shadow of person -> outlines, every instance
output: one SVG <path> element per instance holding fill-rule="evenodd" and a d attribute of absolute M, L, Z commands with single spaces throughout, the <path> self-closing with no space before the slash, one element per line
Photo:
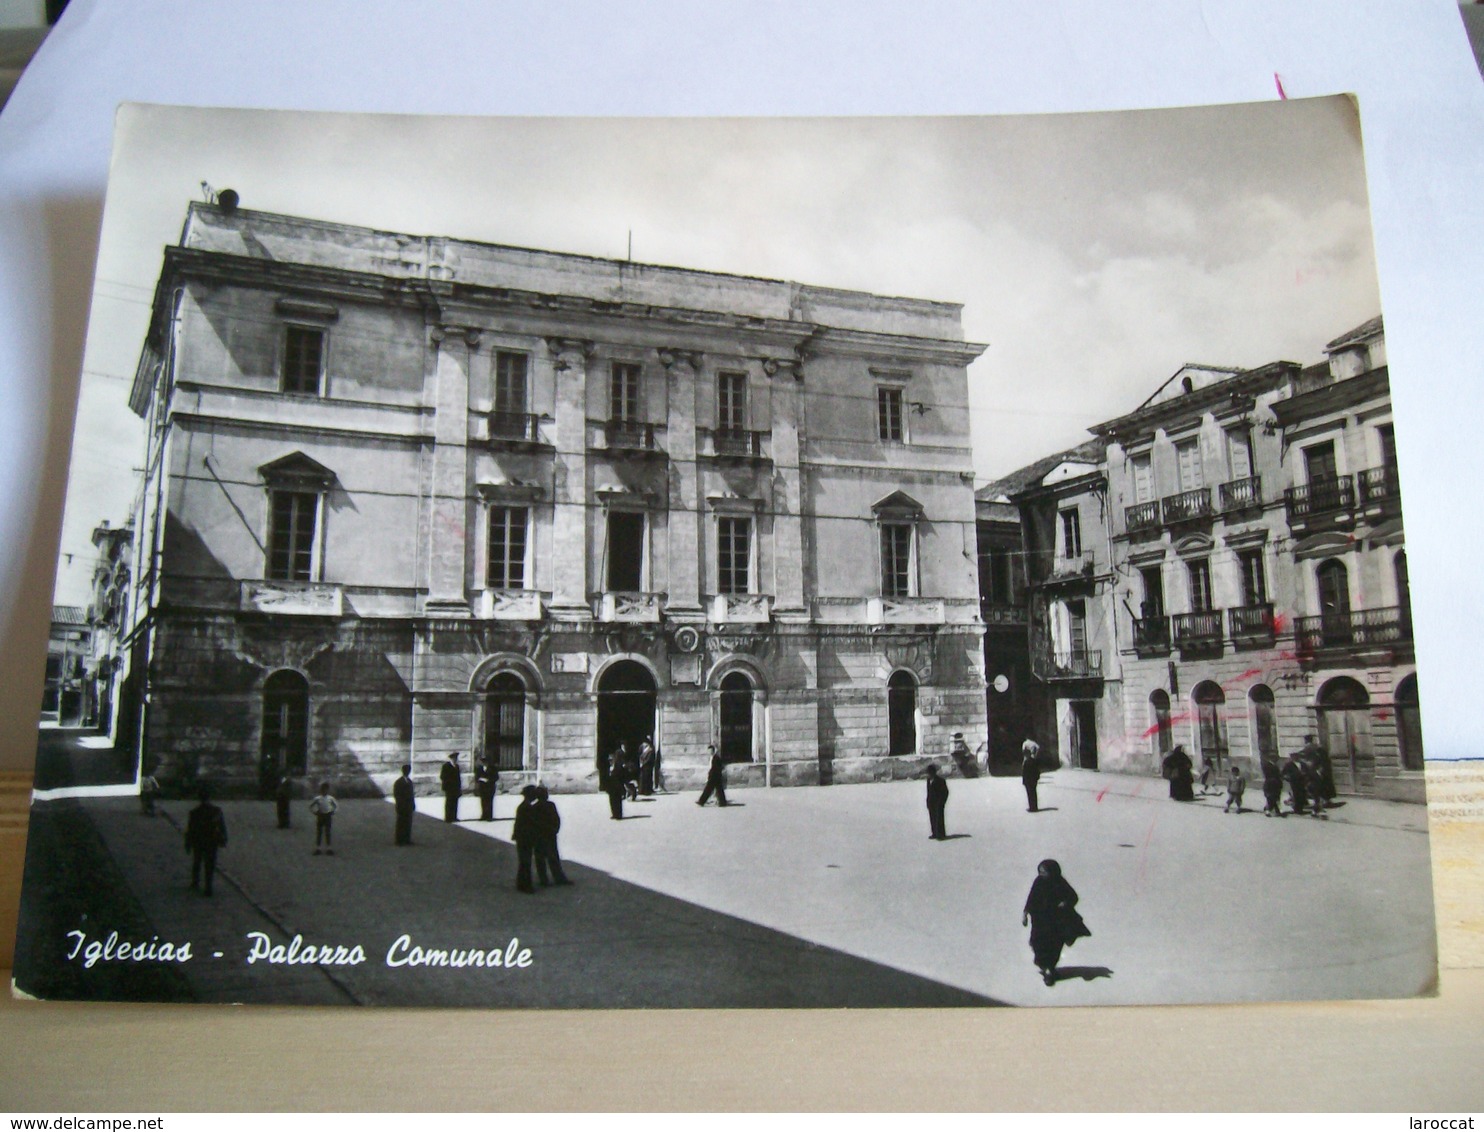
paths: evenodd
<path fill-rule="evenodd" d="M 627 821 L 640 820 L 649 820 L 652 815 L 644 814 L 626 814 L 619 818 L 615 820 Z"/>
<path fill-rule="evenodd" d="M 972 835 L 965 833 L 957 833 L 959 834 L 946 835 L 942 840 L 971 839 Z"/>
<path fill-rule="evenodd" d="M 1053 973 L 1053 983 L 1070 979 L 1080 978 L 1084 981 L 1090 981 L 1100 978 L 1110 978 L 1113 973 L 1111 969 L 1106 967 L 1072 967 L 1058 966 Z"/>
<path fill-rule="evenodd" d="M 1057 812 L 1060 807 L 1048 806 L 1040 806 L 1035 810 L 1029 810 L 1026 812 L 1035 813 Z"/>

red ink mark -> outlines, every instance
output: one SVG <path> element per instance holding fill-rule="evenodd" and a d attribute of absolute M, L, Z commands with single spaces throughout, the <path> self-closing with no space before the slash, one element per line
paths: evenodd
<path fill-rule="evenodd" d="M 1381 721 L 1387 721 L 1390 717 L 1390 713 L 1384 709 L 1380 709 L 1377 714 L 1377 718 Z"/>
<path fill-rule="evenodd" d="M 1237 681 L 1241 681 L 1262 675 L 1262 670 L 1257 668 L 1246 670 L 1246 671 L 1237 677 Z"/>
<path fill-rule="evenodd" d="M 1281 613 L 1275 613 L 1272 618 L 1272 622 L 1275 632 L 1283 632 L 1287 627 L 1289 620 L 1287 616 Z"/>
<path fill-rule="evenodd" d="M 1274 79 L 1278 94 L 1281 100 L 1287 100 L 1287 96 L 1279 74 L 1274 72 Z"/>
<path fill-rule="evenodd" d="M 1104 788 L 1098 792 L 1098 793 L 1095 797 L 1095 801 L 1100 803 L 1108 792 L 1108 788 Z"/>

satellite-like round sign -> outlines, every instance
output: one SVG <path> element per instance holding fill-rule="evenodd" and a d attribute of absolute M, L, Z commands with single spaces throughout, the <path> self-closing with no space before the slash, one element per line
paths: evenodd
<path fill-rule="evenodd" d="M 1003 673 L 995 677 L 992 685 L 995 691 L 999 693 L 1003 693 L 1007 691 L 1009 687 L 1009 682 L 1007 678 Z"/>

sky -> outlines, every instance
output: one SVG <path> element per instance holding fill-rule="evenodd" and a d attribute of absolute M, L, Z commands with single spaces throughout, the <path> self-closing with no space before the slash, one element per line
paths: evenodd
<path fill-rule="evenodd" d="M 646 262 L 961 303 L 966 338 L 989 347 L 969 369 L 975 471 L 981 483 L 1087 438 L 1087 427 L 1134 409 L 1187 360 L 1248 368 L 1274 360 L 1317 361 L 1326 342 L 1380 312 L 1357 109 L 1348 98 L 1335 97 L 1189 109 L 1009 117 L 666 119 L 431 118 L 132 106 L 120 110 L 101 237 L 62 536 L 56 602 L 87 605 L 95 553 L 89 536 L 99 521 L 126 522 L 143 449 L 142 426 L 126 406 L 165 246 L 178 241 L 188 202 L 203 198 L 202 183 L 238 191 L 242 206 L 419 235 L 439 235 L 615 258 Z"/>

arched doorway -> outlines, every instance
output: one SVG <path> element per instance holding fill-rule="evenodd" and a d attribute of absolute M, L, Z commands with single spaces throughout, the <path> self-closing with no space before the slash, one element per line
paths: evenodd
<path fill-rule="evenodd" d="M 654 736 L 657 689 L 654 678 L 645 666 L 633 660 L 621 660 L 615 662 L 601 673 L 597 687 L 597 748 L 595 755 L 600 785 L 606 789 L 608 759 L 620 743 L 624 743 L 630 752 L 636 752 L 645 738 Z"/>
<path fill-rule="evenodd" d="M 1350 677 L 1338 677 L 1326 683 L 1320 690 L 1316 704 L 1321 742 L 1332 760 L 1338 789 L 1352 793 L 1369 792 L 1374 786 L 1374 759 L 1371 747 L 1369 695 L 1361 684 Z"/>
<path fill-rule="evenodd" d="M 527 689 L 525 682 L 514 672 L 504 671 L 493 676 L 486 686 L 484 711 L 483 754 L 499 771 L 522 771 L 525 766 Z"/>
<path fill-rule="evenodd" d="M 1394 701 L 1400 764 L 1402 769 L 1412 771 L 1424 770 L 1424 760 L 1417 678 L 1414 674 L 1406 677 L 1397 687 Z"/>
<path fill-rule="evenodd" d="M 1152 735 L 1154 742 L 1154 753 L 1162 758 L 1173 749 L 1173 739 L 1170 698 L 1163 689 L 1155 689 L 1150 696 L 1150 709 L 1153 720 Z"/>
<path fill-rule="evenodd" d="M 719 704 L 719 749 L 724 762 L 731 763 L 753 761 L 754 739 L 753 717 L 754 705 L 754 688 L 750 679 L 742 672 L 734 671 L 723 677 L 720 685 Z"/>
<path fill-rule="evenodd" d="M 1316 574 L 1321 622 L 1321 640 L 1325 647 L 1345 646 L 1351 643 L 1352 635 L 1348 578 L 1348 571 L 1343 563 L 1335 559 L 1329 559 L 1319 565 Z"/>
<path fill-rule="evenodd" d="M 917 750 L 916 715 L 917 699 L 917 683 L 912 674 L 899 670 L 889 676 L 887 689 L 889 740 L 889 755 L 914 755 Z"/>
<path fill-rule="evenodd" d="M 1274 695 L 1269 687 L 1259 684 L 1249 690 L 1248 696 L 1251 712 L 1252 742 L 1252 753 L 1260 762 L 1270 760 L 1276 761 L 1279 756 L 1279 746 Z"/>
<path fill-rule="evenodd" d="M 280 670 L 267 677 L 263 689 L 263 712 L 260 748 L 260 788 L 267 797 L 276 784 L 279 775 L 301 776 L 307 774 L 308 682 L 302 674 L 292 670 Z"/>
<path fill-rule="evenodd" d="M 1209 764 L 1216 778 L 1224 777 L 1229 757 L 1227 727 L 1224 716 L 1225 696 L 1220 686 L 1213 682 L 1207 681 L 1197 685 L 1192 694 L 1196 709 L 1196 734 L 1198 751 L 1204 762 Z"/>

